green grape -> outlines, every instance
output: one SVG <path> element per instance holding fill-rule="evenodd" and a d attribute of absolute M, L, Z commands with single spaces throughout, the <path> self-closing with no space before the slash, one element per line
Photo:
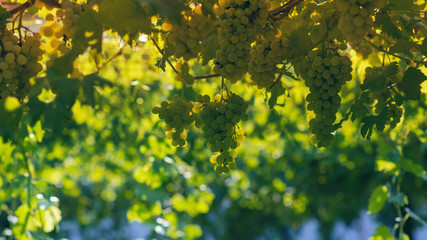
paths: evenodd
<path fill-rule="evenodd" d="M 247 120 L 248 116 L 246 112 L 248 105 L 240 96 L 230 92 L 226 92 L 221 95 L 216 95 L 212 102 L 208 95 L 202 96 L 200 95 L 196 96 L 196 100 L 195 107 L 197 114 L 196 126 L 201 128 L 207 141 L 209 148 L 214 152 L 218 152 L 218 155 L 214 156 L 210 159 L 211 163 L 215 164 L 215 171 L 218 173 L 226 173 L 230 170 L 235 169 L 235 166 L 229 167 L 229 164 L 234 162 L 234 158 L 238 155 L 232 150 L 237 148 L 245 139 L 244 134 L 242 129 L 238 128 L 237 124 L 241 121 Z"/>
<path fill-rule="evenodd" d="M 373 23 L 372 16 L 374 13 L 374 9 L 379 7 L 383 5 L 383 0 L 355 0 L 351 1 L 345 0 L 337 0 L 336 2 L 338 11 L 340 12 L 338 27 L 350 43 L 351 42 L 358 42 L 372 29 Z"/>
<path fill-rule="evenodd" d="M 174 56 L 177 58 L 182 58 L 186 61 L 198 57 L 199 53 L 202 52 L 202 41 L 210 34 L 213 29 L 212 19 L 202 14 L 201 5 L 197 5 L 193 11 L 186 11 L 184 14 L 184 19 L 181 24 L 177 25 L 170 25 L 169 23 L 165 23 L 161 26 L 163 31 L 169 32 L 167 39 L 167 44 L 174 47 Z"/>
<path fill-rule="evenodd" d="M 218 39 L 220 47 L 217 51 L 214 61 L 214 66 L 213 71 L 220 74 L 223 77 L 233 82 L 235 82 L 240 79 L 248 70 L 248 63 L 250 59 L 250 54 L 251 44 L 255 39 L 255 33 L 264 31 L 264 28 L 267 22 L 269 4 L 264 0 L 225 0 L 220 4 L 224 11 L 224 13 L 221 17 L 218 30 Z"/>
<path fill-rule="evenodd" d="M 275 79 L 275 75 L 278 71 L 277 65 L 283 62 L 285 58 L 287 49 L 289 46 L 289 41 L 286 39 L 279 39 L 274 37 L 277 33 L 277 29 L 274 29 L 271 40 L 270 38 L 259 38 L 251 49 L 250 52 L 250 60 L 248 66 L 248 71 L 254 83 L 259 89 L 264 88 L 268 88 L 274 83 Z"/>
<path fill-rule="evenodd" d="M 189 67 L 188 62 L 183 62 L 185 63 L 178 62 L 176 66 L 176 69 L 178 72 L 176 77 L 178 81 L 180 81 L 188 85 L 193 85 L 195 80 L 193 76 L 189 74 Z"/>
<path fill-rule="evenodd" d="M 336 119 L 336 114 L 340 106 L 341 99 L 338 94 L 345 82 L 351 80 L 351 60 L 346 56 L 339 55 L 335 47 L 332 46 L 324 51 L 320 49 L 310 52 L 307 58 L 303 59 L 300 66 L 296 67 L 301 75 L 310 91 L 306 98 L 308 103 L 307 110 L 315 112 L 315 117 L 309 120 L 309 132 L 314 135 L 310 138 L 310 142 L 314 144 L 318 147 L 327 147 L 333 139 L 332 133 L 334 129 L 333 125 Z"/>
<path fill-rule="evenodd" d="M 386 123 L 392 129 L 396 127 L 398 123 L 400 123 L 403 112 L 403 108 L 398 106 L 395 92 L 393 90 L 394 85 L 401 80 L 401 73 L 396 63 L 392 63 L 388 65 L 380 67 L 367 67 L 365 70 L 366 74 L 361 88 L 365 90 L 352 106 L 353 110 L 353 117 L 361 118 L 370 114 L 385 114 L 386 118 Z M 383 78 L 384 84 L 383 88 L 373 88 L 369 87 L 372 81 L 378 81 L 379 78 Z M 369 110 L 373 108 L 374 109 L 373 113 Z"/>
<path fill-rule="evenodd" d="M 192 102 L 182 99 L 178 95 L 174 95 L 171 103 L 164 101 L 161 103 L 160 107 L 157 106 L 152 109 L 153 114 L 158 114 L 160 119 L 164 120 L 166 124 L 163 130 L 167 131 L 167 137 L 172 140 L 172 145 L 180 147 L 186 146 L 187 142 L 186 141 L 187 135 L 184 131 L 185 129 L 189 129 L 191 125 L 196 119 L 196 115 L 193 111 L 194 106 Z"/>
<path fill-rule="evenodd" d="M 0 32 L 0 90 L 1 88 L 0 99 L 10 96 L 17 97 L 20 101 L 27 97 L 31 89 L 30 78 L 35 77 L 43 68 L 39 61 L 43 52 L 40 48 L 40 37 L 38 34 L 23 36 L 20 43 L 17 36 L 16 37 L 13 32 L 5 29 Z"/>

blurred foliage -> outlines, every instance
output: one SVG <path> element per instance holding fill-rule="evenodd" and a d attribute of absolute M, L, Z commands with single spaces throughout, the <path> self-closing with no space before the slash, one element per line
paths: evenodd
<path fill-rule="evenodd" d="M 194 100 L 197 93 L 213 95 L 222 91 L 219 78 L 199 79 L 194 86 L 185 86 L 178 82 L 153 43 L 144 39 L 152 30 L 152 17 L 145 14 L 146 9 L 179 24 L 177 10 L 187 9 L 181 0 L 167 8 L 164 1 L 141 0 L 102 1 L 99 15 L 89 10 L 79 23 L 81 37 L 87 31 L 95 31 L 94 37 L 100 44 L 87 51 L 90 39 L 80 38 L 69 53 L 60 58 L 42 75 L 34 81 L 35 89 L 26 101 L 21 103 L 12 97 L 0 100 L 0 206 L 0 239 L 57 239 L 68 236 L 59 227 L 59 221 L 77 221 L 81 229 L 90 229 L 108 216 L 115 220 L 115 230 L 135 220 L 150 228 L 150 239 L 205 239 L 209 236 L 218 239 L 254 239 L 269 233 L 274 239 L 286 238 L 285 231 L 298 228 L 306 221 L 315 217 L 319 222 L 323 238 L 328 240 L 335 221 L 342 220 L 349 225 L 365 209 L 384 225 L 379 226 L 371 239 L 390 239 L 404 226 L 394 218 L 407 216 L 409 229 L 404 229 L 409 238 L 414 227 L 422 225 L 427 216 L 422 210 L 427 205 L 427 143 L 427 85 L 421 81 L 427 72 L 424 66 L 415 71 L 405 59 L 395 58 L 390 60 L 406 70 L 403 77 L 408 85 L 402 85 L 404 113 L 404 122 L 393 129 L 384 126 L 384 131 L 373 131 L 374 123 L 370 122 L 370 140 L 364 140 L 359 131 L 367 121 L 343 121 L 332 144 L 327 149 L 318 149 L 309 143 L 305 97 L 308 92 L 303 82 L 285 74 L 277 93 L 259 90 L 251 85 L 249 78 L 229 85 L 228 89 L 243 97 L 250 105 L 249 120 L 243 124 L 247 139 L 238 149 L 237 169 L 229 174 L 218 175 L 213 171 L 209 158 L 211 154 L 199 128 L 189 131 L 187 148 L 176 148 L 166 139 L 163 122 L 150 112 L 152 107 L 181 93 L 187 100 Z M 389 0 L 391 10 L 374 22 L 388 35 L 412 43 L 418 55 L 396 42 L 391 50 L 415 60 L 426 55 L 426 37 L 406 37 L 416 25 L 420 32 L 427 31 L 422 25 L 425 21 L 405 14 L 394 14 L 399 7 L 424 9 L 425 5 Z M 347 50 L 354 64 L 353 81 L 347 83 L 341 94 L 343 101 L 337 119 L 348 119 L 354 100 L 360 96 L 365 67 L 384 63 L 377 54 L 364 59 L 353 51 Z M 306 20 L 283 19 L 286 33 L 296 47 L 290 54 L 300 58 L 321 34 L 315 32 L 321 25 L 312 23 L 307 30 L 304 26 Z M 209 61 L 190 60 L 190 73 L 195 76 L 208 75 L 210 71 Z M 303 7 L 298 6 L 294 14 L 317 19 L 322 13 L 312 10 L 323 4 L 313 1 Z M 77 78 L 69 76 L 74 60 L 83 77 Z M 216 43 L 208 43 L 207 59 L 211 59 Z M 399 28 L 390 25 L 391 21 L 401 17 Z M 323 20 L 334 21 L 328 11 Z M 98 64 L 100 54 L 108 65 Z M 205 5 L 209 10 L 214 2 L 207 0 Z M 167 71 L 156 68 L 161 62 Z M 153 34 L 160 44 L 165 40 Z M 273 1 L 276 7 L 283 1 Z M 405 15 L 410 20 L 404 26 Z"/>

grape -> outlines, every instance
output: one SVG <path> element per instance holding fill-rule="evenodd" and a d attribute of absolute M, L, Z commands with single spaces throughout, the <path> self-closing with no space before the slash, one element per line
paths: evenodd
<path fill-rule="evenodd" d="M 225 173 L 236 168 L 234 160 L 237 155 L 233 150 L 237 148 L 245 139 L 243 130 L 238 128 L 237 124 L 248 119 L 246 112 L 248 105 L 241 97 L 231 92 L 226 92 L 221 95 L 216 95 L 212 102 L 208 95 L 203 96 L 199 95 L 195 97 L 197 102 L 195 105 L 200 110 L 197 110 L 198 114 L 196 122 L 196 126 L 202 129 L 205 137 L 211 150 L 219 153 L 210 159 L 211 163 L 215 164 L 215 171 L 218 173 Z"/>
<path fill-rule="evenodd" d="M 179 62 L 178 62 L 176 66 L 176 70 L 178 71 L 177 76 L 177 80 L 189 85 L 193 85 L 195 80 L 193 76 L 189 74 L 189 67 L 188 62 L 183 62 L 185 63 Z"/>
<path fill-rule="evenodd" d="M 361 118 L 371 114 L 370 109 L 374 108 L 374 114 L 385 114 L 386 120 L 387 118 L 386 124 L 390 126 L 391 129 L 395 128 L 400 121 L 403 113 L 403 108 L 398 106 L 395 96 L 396 93 L 392 90 L 395 84 L 399 82 L 402 74 L 399 70 L 396 63 L 392 63 L 388 65 L 380 67 L 367 67 L 365 70 L 365 78 L 361 88 L 365 90 L 352 106 L 352 111 L 353 117 Z M 367 87 L 371 84 L 371 81 L 378 81 L 380 78 L 385 84 L 383 88 L 375 88 Z"/>
<path fill-rule="evenodd" d="M 275 37 L 277 30 L 273 32 L 272 37 L 268 38 L 259 38 L 251 49 L 250 52 L 250 60 L 248 66 L 248 71 L 251 76 L 251 78 L 258 88 L 269 88 L 273 84 L 275 79 L 275 75 L 278 71 L 277 65 L 283 62 L 285 58 L 287 49 L 289 45 L 289 41 L 286 39 L 280 39 Z"/>
<path fill-rule="evenodd" d="M 349 42 L 350 46 L 359 54 L 365 59 L 367 59 L 372 52 L 372 47 L 367 42 L 363 41 L 358 41 L 360 42 Z"/>
<path fill-rule="evenodd" d="M 255 40 L 255 32 L 262 32 L 267 22 L 269 4 L 263 0 L 225 0 L 220 2 L 220 6 L 222 7 L 224 13 L 221 17 L 218 30 L 218 40 L 220 47 L 217 51 L 214 61 L 215 67 L 214 65 L 213 71 L 220 74 L 223 77 L 233 82 L 235 82 L 240 79 L 248 70 L 248 65 L 250 58 L 251 43 Z"/>
<path fill-rule="evenodd" d="M 12 31 L 2 30 L 0 33 L 0 90 L 1 88 L 0 99 L 11 96 L 17 97 L 20 101 L 27 97 L 32 87 L 29 81 L 32 77 L 36 76 L 43 68 L 39 61 L 43 52 L 40 48 L 41 47 L 40 38 L 38 34 L 23 36 L 20 44 L 17 36 L 14 35 Z"/>
<path fill-rule="evenodd" d="M 160 119 L 165 120 L 166 124 L 164 128 L 167 133 L 167 137 L 172 140 L 172 145 L 180 147 L 184 147 L 187 143 L 186 141 L 187 135 L 184 131 L 185 129 L 189 129 L 191 125 L 195 120 L 196 116 L 193 112 L 193 108 L 194 106 L 192 102 L 182 99 L 177 95 L 173 95 L 173 101 L 170 103 L 163 101 L 160 106 L 161 107 L 157 106 L 152 109 L 153 114 L 158 114 Z"/>
<path fill-rule="evenodd" d="M 296 67 L 301 75 L 310 91 L 306 98 L 308 103 L 307 108 L 310 111 L 314 111 L 315 116 L 309 118 L 309 131 L 312 135 L 309 141 L 319 147 L 327 147 L 334 138 L 332 134 L 334 128 L 333 124 L 336 119 L 336 114 L 340 106 L 341 99 L 338 94 L 345 82 L 351 80 L 351 60 L 346 56 L 339 55 L 336 48 L 332 47 L 323 52 L 320 48 L 309 53 L 307 58 L 300 62 L 298 67 Z"/>
<path fill-rule="evenodd" d="M 336 0 L 337 8 L 340 13 L 338 27 L 350 43 L 351 42 L 358 42 L 371 30 L 373 25 L 373 21 L 371 15 L 374 14 L 374 9 L 379 7 L 383 4 L 383 0 L 355 0 L 351 1 L 345 0 Z"/>
<path fill-rule="evenodd" d="M 182 58 L 186 61 L 197 57 L 202 50 L 202 42 L 211 32 L 213 28 L 212 18 L 207 17 L 202 14 L 201 5 L 197 5 L 193 11 L 189 11 L 185 12 L 184 17 L 184 21 L 179 25 L 172 25 L 166 22 L 162 24 L 162 31 L 170 32 L 167 39 L 167 43 L 174 47 L 174 56 L 177 58 Z"/>

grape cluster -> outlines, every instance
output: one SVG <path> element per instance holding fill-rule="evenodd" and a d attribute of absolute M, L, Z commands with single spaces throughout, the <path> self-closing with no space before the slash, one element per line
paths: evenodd
<path fill-rule="evenodd" d="M 250 54 L 249 54 L 252 42 L 254 42 L 256 37 L 256 32 L 262 31 L 267 23 L 268 12 L 269 4 L 264 0 L 220 0 L 219 4 L 223 11 L 218 30 L 218 40 L 220 48 L 216 51 L 216 56 L 214 60 L 215 67 L 214 65 L 213 71 L 220 74 L 223 77 L 233 82 L 235 82 L 240 79 L 248 70 L 248 63 L 250 59 Z"/>
<path fill-rule="evenodd" d="M 352 69 L 351 64 L 351 60 L 346 56 L 339 55 L 336 49 L 327 49 L 323 51 L 320 49 L 309 53 L 308 57 L 302 61 L 301 68 L 301 75 L 310 91 L 306 98 L 308 102 L 307 109 L 315 112 L 315 117 L 309 120 L 309 130 L 312 135 L 309 141 L 319 147 L 327 147 L 333 139 L 332 132 L 335 130 L 333 124 L 336 119 L 336 114 L 340 106 L 341 98 L 338 94 L 341 90 L 342 86 L 348 81 L 352 79 L 351 73 Z"/>
<path fill-rule="evenodd" d="M 282 63 L 285 59 L 287 49 L 290 45 L 289 40 L 282 38 L 283 39 L 276 38 L 274 33 L 268 34 L 263 37 L 258 39 L 255 44 L 250 51 L 250 60 L 248 66 L 248 71 L 254 83 L 259 89 L 264 88 L 268 88 L 273 84 L 275 79 L 275 75 L 278 71 L 277 63 L 278 64 Z"/>
<path fill-rule="evenodd" d="M 193 85 L 195 80 L 193 76 L 189 74 L 189 67 L 188 62 L 183 62 L 185 63 L 179 62 L 178 62 L 175 67 L 178 72 L 176 77 L 177 79 L 177 80 L 189 85 Z"/>
<path fill-rule="evenodd" d="M 397 65 L 393 64 L 381 67 L 368 67 L 364 70 L 366 71 L 364 83 L 361 85 L 361 89 L 365 89 L 360 98 L 356 100 L 355 104 L 353 106 L 353 114 L 357 117 L 363 117 L 371 113 L 369 110 L 374 107 L 375 114 L 379 114 L 385 110 L 387 119 L 386 124 L 393 128 L 399 123 L 403 113 L 403 108 L 398 106 L 394 98 L 394 93 L 391 89 L 395 84 L 401 81 L 403 74 L 398 70 Z M 383 78 L 385 83 L 384 88 L 377 88 L 371 89 L 365 86 L 370 84 L 370 81 L 377 81 Z"/>
<path fill-rule="evenodd" d="M 198 5 L 193 11 L 184 15 L 184 21 L 179 25 L 171 25 L 166 22 L 162 25 L 162 31 L 171 31 L 167 39 L 168 43 L 174 44 L 174 54 L 176 58 L 182 58 L 186 61 L 197 57 L 202 50 L 202 45 L 201 41 L 207 37 L 213 28 L 213 23 L 211 18 L 207 17 L 202 14 L 201 5 Z"/>
<path fill-rule="evenodd" d="M 337 9 L 341 13 L 339 18 L 338 27 L 350 43 L 351 42 L 357 42 L 361 40 L 371 29 L 373 25 L 372 14 L 374 13 L 374 9 L 379 7 L 383 5 L 383 0 L 337 0 Z"/>
<path fill-rule="evenodd" d="M 216 172 L 221 173 L 225 173 L 236 168 L 234 160 L 236 153 L 232 150 L 237 148 L 245 139 L 244 133 L 242 129 L 238 128 L 237 124 L 241 121 L 245 121 L 249 118 L 246 112 L 248 105 L 240 96 L 230 92 L 226 92 L 222 95 L 216 95 L 214 101 L 210 101 L 210 97 L 207 95 L 202 96 L 198 95 L 196 98 L 197 103 L 195 105 L 193 111 L 199 113 L 196 122 L 196 127 L 202 128 L 205 138 L 207 139 L 208 145 L 213 152 L 218 152 L 219 154 L 211 158 L 211 162 L 215 165 Z"/>
<path fill-rule="evenodd" d="M 367 59 L 372 52 L 372 48 L 370 44 L 368 42 L 362 41 L 358 41 L 360 42 L 349 42 L 350 46 L 359 54 L 361 54 L 364 59 Z"/>
<path fill-rule="evenodd" d="M 193 107 L 193 103 L 180 98 L 178 95 L 174 95 L 171 104 L 164 100 L 159 107 L 155 107 L 151 110 L 154 114 L 158 114 L 160 119 L 165 120 L 166 124 L 164 128 L 167 133 L 167 137 L 172 140 L 172 145 L 182 147 L 186 146 L 187 142 L 186 143 L 187 134 L 183 131 L 189 129 L 192 123 L 196 120 L 196 115 L 192 112 Z"/>
<path fill-rule="evenodd" d="M 14 96 L 21 100 L 25 98 L 31 89 L 31 85 L 29 79 L 37 75 L 43 68 L 39 62 L 42 58 L 43 51 L 41 49 L 40 35 L 36 34 L 32 36 L 27 36 L 21 40 L 10 31 L 5 29 L 0 32 L 0 98 L 3 99 L 9 96 Z"/>

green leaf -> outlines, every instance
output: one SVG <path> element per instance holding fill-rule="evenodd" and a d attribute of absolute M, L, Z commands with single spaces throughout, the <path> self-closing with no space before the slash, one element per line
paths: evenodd
<path fill-rule="evenodd" d="M 404 96 L 404 100 L 418 100 L 420 99 L 421 91 L 421 83 L 423 83 L 427 78 L 421 71 L 421 70 L 411 67 L 409 67 L 405 73 L 401 82 L 397 84 L 398 89 L 403 92 Z"/>
<path fill-rule="evenodd" d="M 361 120 L 362 124 L 363 124 L 361 128 L 361 134 L 365 139 L 365 137 L 369 140 L 373 132 L 373 128 L 375 124 L 377 130 L 381 132 L 384 130 L 386 123 L 388 119 L 387 117 L 388 115 L 388 108 L 384 108 L 380 113 L 379 115 L 375 116 L 372 115 L 364 117 Z"/>
<path fill-rule="evenodd" d="M 376 213 L 380 211 L 382 209 L 386 202 L 389 196 L 389 194 L 386 186 L 384 185 L 380 186 L 378 186 L 373 192 L 369 200 L 368 210 L 368 214 L 372 213 Z"/>
<path fill-rule="evenodd" d="M 290 34 L 288 38 L 292 47 L 289 52 L 288 55 L 288 59 L 292 59 L 305 56 L 312 48 L 312 42 L 308 34 L 308 32 L 306 26 L 301 26 L 295 30 Z"/>
<path fill-rule="evenodd" d="M 423 54 L 425 56 L 427 56 L 427 38 L 424 38 L 424 39 L 421 45 L 420 45 L 419 49 L 422 55 Z"/>
<path fill-rule="evenodd" d="M 375 15 L 375 19 L 374 26 L 378 28 L 382 29 L 383 32 L 396 39 L 399 40 L 402 38 L 403 34 L 401 30 L 394 24 L 389 16 L 381 12 L 379 12 Z"/>
<path fill-rule="evenodd" d="M 184 1 L 180 1 L 174 0 L 176 1 L 164 0 L 138 0 L 139 3 L 143 6 L 149 9 L 151 14 L 152 12 L 154 16 L 156 12 L 157 13 L 163 18 L 169 19 L 173 24 L 180 24 L 182 21 L 182 17 L 181 12 L 187 8 Z"/>
<path fill-rule="evenodd" d="M 361 89 L 364 90 L 371 89 L 369 90 L 375 91 L 379 91 L 385 88 L 386 84 L 385 85 L 386 80 L 386 77 L 384 73 L 383 72 L 379 72 L 370 75 L 365 78 L 364 82 L 361 86 Z"/>
<path fill-rule="evenodd" d="M 384 160 L 377 160 L 376 163 L 376 169 L 381 172 L 389 173 L 393 173 L 396 169 L 396 163 Z"/>
<path fill-rule="evenodd" d="M 151 19 L 146 10 L 139 4 L 132 0 L 106 0 L 101 3 L 99 7 L 99 13 L 95 16 L 99 22 L 104 24 L 107 29 L 111 29 L 116 32 L 120 34 L 120 36 L 128 42 L 135 40 L 141 32 L 148 33 L 152 32 Z"/>
<path fill-rule="evenodd" d="M 199 238 L 202 234 L 203 233 L 202 230 L 199 225 L 191 224 L 190 225 L 186 225 L 184 228 L 184 232 L 186 237 L 185 239 L 192 239 Z"/>
<path fill-rule="evenodd" d="M 92 10 L 90 11 L 86 11 L 80 15 L 76 23 L 77 30 L 74 37 L 72 41 L 73 45 L 73 49 L 75 48 L 80 51 L 90 47 L 97 50 L 97 52 L 102 52 L 102 40 L 103 28 L 101 24 L 97 20 L 97 14 L 99 14 Z"/>
<path fill-rule="evenodd" d="M 270 97 L 268 101 L 268 106 L 269 104 L 270 109 L 272 109 L 277 105 L 277 101 L 278 97 L 284 94 L 285 92 L 285 87 L 284 89 L 280 82 L 279 84 L 275 84 L 273 88 L 271 89 L 271 93 Z"/>
<path fill-rule="evenodd" d="M 7 20 L 13 16 L 6 10 L 6 9 L 1 6 L 0 7 L 0 28 L 4 28 L 7 23 L 10 22 Z"/>
<path fill-rule="evenodd" d="M 5 99 L 0 99 L 0 136 L 4 139 L 10 139 L 14 137 L 17 131 L 23 115 L 23 109 L 17 98 L 12 97 L 8 97 Z"/>
<path fill-rule="evenodd" d="M 204 50 L 202 53 L 202 60 L 203 58 L 202 64 L 203 66 L 207 65 L 210 60 L 215 58 L 216 52 L 217 51 L 219 47 L 218 43 L 218 39 L 217 35 L 213 35 L 207 40 L 209 41 L 204 42 Z"/>
<path fill-rule="evenodd" d="M 368 239 L 371 240 L 392 240 L 394 239 L 393 236 L 390 231 L 388 227 L 384 225 L 381 225 L 377 227 L 374 234 Z"/>
<path fill-rule="evenodd" d="M 390 0 L 391 10 L 406 11 L 411 10 L 415 3 L 415 1 L 411 0 Z"/>
<path fill-rule="evenodd" d="M 95 104 L 95 95 L 99 92 L 97 91 L 96 91 L 95 87 L 101 87 L 108 86 L 112 87 L 114 85 L 110 81 L 104 78 L 103 78 L 96 74 L 90 74 L 92 75 L 85 76 L 83 80 L 82 81 L 82 85 L 84 97 L 83 98 L 82 103 L 87 105 L 94 106 Z"/>
<path fill-rule="evenodd" d="M 413 163 L 413 161 L 409 159 L 402 159 L 397 162 L 397 165 L 407 171 L 413 174 L 418 177 L 422 177 L 427 174 L 427 173 L 423 168 L 421 165 Z"/>

